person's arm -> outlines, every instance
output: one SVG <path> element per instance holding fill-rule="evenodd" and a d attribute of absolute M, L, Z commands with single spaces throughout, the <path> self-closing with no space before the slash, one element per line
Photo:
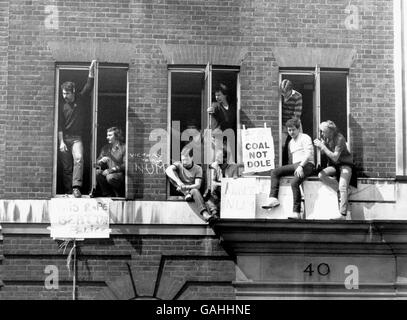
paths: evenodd
<path fill-rule="evenodd" d="M 178 176 L 177 172 L 177 167 L 173 164 L 172 163 L 165 171 L 166 175 L 177 184 L 177 186 L 181 188 L 185 186 L 183 182 L 182 182 Z"/>
<path fill-rule="evenodd" d="M 58 131 L 58 135 L 60 146 L 59 145 L 59 150 L 62 152 L 64 152 L 68 150 L 63 138 L 63 133 L 62 131 Z"/>
<path fill-rule="evenodd" d="M 303 142 L 302 140 L 303 147 L 305 151 L 304 158 L 300 161 L 299 165 L 295 171 L 293 174 L 302 178 L 304 176 L 304 172 L 303 168 L 309 161 L 313 156 L 313 146 L 311 138 L 305 135 L 303 135 Z"/>
<path fill-rule="evenodd" d="M 294 117 L 295 117 L 300 120 L 302 115 L 302 106 L 303 102 L 302 100 L 302 96 L 299 92 L 298 94 L 298 97 L 295 102 Z"/>
<path fill-rule="evenodd" d="M 201 186 L 202 180 L 202 178 L 195 178 L 194 184 L 190 185 L 184 185 L 184 190 L 188 190 L 195 189 L 199 190 Z"/>
<path fill-rule="evenodd" d="M 320 149 L 323 152 L 335 163 L 337 162 L 343 150 L 343 145 L 341 145 L 345 142 L 339 141 L 338 142 L 335 146 L 335 148 L 333 152 L 330 150 L 328 148 L 323 140 L 315 139 L 314 143 L 316 147 Z"/>
<path fill-rule="evenodd" d="M 91 92 L 93 88 L 94 79 L 94 75 L 96 66 L 96 60 L 92 60 L 91 64 L 89 68 L 89 72 L 87 81 L 85 85 L 82 89 L 80 93 L 80 95 L 84 96 L 85 95 Z"/>

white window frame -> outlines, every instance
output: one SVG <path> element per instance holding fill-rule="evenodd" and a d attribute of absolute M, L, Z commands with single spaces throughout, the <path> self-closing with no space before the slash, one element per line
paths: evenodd
<path fill-rule="evenodd" d="M 117 65 L 113 64 L 101 65 L 96 61 L 94 77 L 94 83 L 92 91 L 92 97 L 91 101 L 92 107 L 92 134 L 91 157 L 92 161 L 95 161 L 97 157 L 97 150 L 95 130 L 97 130 L 97 122 L 96 122 L 98 110 L 98 73 L 99 69 L 107 68 L 122 69 L 126 69 L 126 127 L 126 144 L 125 187 L 125 199 L 128 195 L 128 181 L 127 177 L 128 169 L 128 152 L 127 147 L 128 143 L 128 130 L 129 122 L 128 124 L 129 88 L 129 76 L 128 67 L 121 64 Z M 57 63 L 55 71 L 56 72 L 55 83 L 55 99 L 54 130 L 54 145 L 53 168 L 52 197 L 62 197 L 62 194 L 57 194 L 57 181 L 58 137 L 58 122 L 59 108 L 60 88 L 59 79 L 61 70 L 66 70 L 89 71 L 89 64 L 61 63 Z M 96 167 L 91 163 L 91 188 L 96 187 Z"/>
<path fill-rule="evenodd" d="M 203 88 L 204 94 L 204 100 L 202 104 L 203 109 L 210 106 L 212 102 L 212 75 L 214 71 L 225 71 L 236 72 L 237 77 L 236 80 L 236 126 L 236 157 L 237 163 L 241 163 L 242 159 L 241 151 L 241 134 L 240 113 L 241 107 L 240 100 L 240 67 L 238 66 L 226 68 L 215 66 L 208 62 L 206 66 L 198 66 L 194 67 L 188 66 L 168 66 L 168 91 L 167 103 L 168 107 L 167 118 L 167 141 L 169 141 L 167 148 L 167 163 L 171 165 L 171 143 L 172 125 L 171 112 L 172 108 L 171 103 L 171 99 L 172 73 L 175 72 L 179 73 L 183 72 L 188 73 L 200 73 L 204 74 L 204 79 L 205 83 Z M 168 181 L 167 184 L 167 200 L 181 200 L 182 197 L 178 196 L 170 196 Z M 211 181 L 210 171 L 208 171 L 206 177 L 208 185 L 210 185 Z M 208 125 L 206 129 L 210 128 L 210 122 L 209 115 L 208 113 L 206 121 Z M 206 149 L 212 152 L 211 147 Z M 204 159 L 208 158 L 204 153 Z"/>
<path fill-rule="evenodd" d="M 292 69 L 288 70 L 281 69 L 279 72 L 279 82 L 280 84 L 284 75 L 308 75 L 314 77 L 314 88 L 313 111 L 314 115 L 313 120 L 313 131 L 314 137 L 319 137 L 319 132 L 318 128 L 321 121 L 321 111 L 320 98 L 321 94 L 320 89 L 320 77 L 321 73 L 341 73 L 346 75 L 346 113 L 347 137 L 347 144 L 350 152 L 351 150 L 351 143 L 350 134 L 351 132 L 349 124 L 350 108 L 349 76 L 349 72 L 344 70 L 330 70 L 321 69 L 317 64 L 314 70 L 304 70 L 300 68 L 296 70 Z M 280 150 L 282 149 L 282 126 L 283 128 L 282 119 L 282 101 L 280 96 L 279 101 L 279 142 Z M 321 164 L 321 153 L 320 149 L 316 149 L 317 162 L 316 166 Z M 282 155 L 280 151 L 279 164 L 281 166 L 282 164 Z"/>

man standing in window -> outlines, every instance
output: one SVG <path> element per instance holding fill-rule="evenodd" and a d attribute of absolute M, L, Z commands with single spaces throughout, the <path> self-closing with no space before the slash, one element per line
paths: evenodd
<path fill-rule="evenodd" d="M 288 120 L 294 118 L 301 120 L 302 110 L 302 95 L 297 91 L 293 89 L 293 85 L 291 81 L 285 78 L 280 85 L 280 91 L 283 98 L 282 107 L 282 122 L 283 126 L 282 130 L 283 136 L 282 134 L 284 144 L 282 154 L 282 164 L 284 165 L 288 164 L 289 160 L 288 151 L 288 145 L 291 139 L 291 136 L 287 134 L 287 129 L 285 125 Z M 302 133 L 302 126 L 300 130 Z"/>
<path fill-rule="evenodd" d="M 84 97 L 90 93 L 93 87 L 94 75 L 96 60 L 93 60 L 89 68 L 89 73 L 87 81 L 82 90 L 77 94 L 74 82 L 66 81 L 61 86 L 64 103 L 59 113 L 58 125 L 59 127 L 58 132 L 60 156 L 63 168 L 63 183 L 65 193 L 69 194 L 73 193 L 74 197 L 78 198 L 82 196 L 80 189 L 83 182 L 83 153 L 82 132 L 84 128 L 85 115 L 87 106 Z"/>
<path fill-rule="evenodd" d="M 125 155 L 126 149 L 123 136 L 121 130 L 116 127 L 107 128 L 107 139 L 108 143 L 103 147 L 97 160 L 97 165 L 98 167 L 96 177 L 98 189 L 100 190 L 103 197 L 115 196 L 117 197 L 124 196 L 123 192 L 124 190 Z"/>
<path fill-rule="evenodd" d="M 207 111 L 210 116 L 212 135 L 212 144 L 215 160 L 212 165 L 216 170 L 219 166 L 219 164 L 223 162 L 223 153 L 226 148 L 229 154 L 228 158 L 229 162 L 235 162 L 235 151 L 234 144 L 236 137 L 236 107 L 230 103 L 229 89 L 226 85 L 221 83 L 215 90 L 216 103 L 214 101 Z M 223 140 L 223 134 L 227 137 L 226 144 Z"/>

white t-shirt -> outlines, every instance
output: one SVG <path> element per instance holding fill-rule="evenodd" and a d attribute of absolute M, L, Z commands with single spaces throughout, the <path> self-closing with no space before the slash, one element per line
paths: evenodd
<path fill-rule="evenodd" d="M 314 164 L 314 149 L 311 138 L 308 135 L 303 133 L 299 133 L 295 140 L 291 139 L 289 143 L 289 150 L 292 155 L 292 162 L 294 163 L 301 162 L 307 158 L 307 162 Z"/>

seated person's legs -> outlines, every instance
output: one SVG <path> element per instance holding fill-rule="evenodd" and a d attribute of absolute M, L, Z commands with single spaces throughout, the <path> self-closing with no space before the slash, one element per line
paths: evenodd
<path fill-rule="evenodd" d="M 291 175 L 294 173 L 295 169 L 294 165 L 290 164 L 291 165 L 287 165 L 271 170 L 271 172 L 270 191 L 268 203 L 265 205 L 261 207 L 265 209 L 270 209 L 280 204 L 278 200 L 279 187 L 280 179 L 283 176 Z"/>
<path fill-rule="evenodd" d="M 191 189 L 190 192 L 195 203 L 197 207 L 200 214 L 207 220 L 211 218 L 211 217 L 209 214 L 205 205 L 205 203 L 201 194 L 199 190 L 195 189 Z"/>
<path fill-rule="evenodd" d="M 350 180 L 351 180 L 352 170 L 350 166 L 341 166 L 340 171 L 341 169 L 339 183 L 340 203 L 339 208 L 342 216 L 346 216 L 347 214 L 348 200 L 348 191 Z"/>
<path fill-rule="evenodd" d="M 103 175 L 103 171 L 101 170 L 97 170 L 96 173 L 96 178 L 97 184 L 100 189 L 102 197 L 108 197 L 115 196 L 114 192 L 112 189 L 112 188 L 109 183 L 108 183 L 105 175 Z"/>
<path fill-rule="evenodd" d="M 106 178 L 107 183 L 110 185 L 113 190 L 116 197 L 123 196 L 123 194 L 121 194 L 123 188 L 124 182 L 124 177 L 123 173 L 119 172 L 120 173 L 112 173 L 107 175 Z"/>
<path fill-rule="evenodd" d="M 318 177 L 322 183 L 323 183 L 334 190 L 336 193 L 338 190 L 338 183 L 336 179 L 336 171 L 335 167 L 331 166 L 330 166 L 326 168 L 319 172 Z"/>

